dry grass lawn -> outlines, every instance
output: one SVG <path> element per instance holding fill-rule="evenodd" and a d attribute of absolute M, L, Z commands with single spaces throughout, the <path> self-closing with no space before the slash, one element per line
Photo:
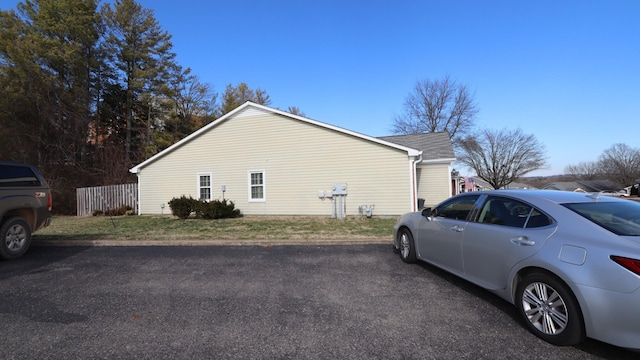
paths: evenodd
<path fill-rule="evenodd" d="M 105 216 L 89 217 L 54 217 L 50 226 L 35 233 L 33 238 L 45 240 L 174 240 L 311 240 L 324 239 L 328 240 L 349 239 L 391 239 L 395 218 L 378 218 L 350 217 L 340 220 L 327 217 L 244 217 L 233 219 L 208 220 L 194 219 L 181 220 L 172 216 L 123 216 L 110 218 Z"/>

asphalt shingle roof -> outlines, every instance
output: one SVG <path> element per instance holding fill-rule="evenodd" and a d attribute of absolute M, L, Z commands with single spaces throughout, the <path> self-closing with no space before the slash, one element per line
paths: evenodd
<path fill-rule="evenodd" d="M 579 188 L 587 192 L 612 191 L 617 191 L 622 188 L 621 186 L 612 182 L 608 180 L 578 180 L 580 181 L 566 182 L 554 182 L 549 184 L 544 187 L 546 189 L 552 189 L 568 191 L 573 191 Z"/>
<path fill-rule="evenodd" d="M 378 139 L 414 149 L 423 151 L 423 160 L 449 159 L 456 158 L 451 141 L 447 132 L 437 132 L 435 133 L 428 133 L 405 135 L 401 135 L 378 137 Z"/>

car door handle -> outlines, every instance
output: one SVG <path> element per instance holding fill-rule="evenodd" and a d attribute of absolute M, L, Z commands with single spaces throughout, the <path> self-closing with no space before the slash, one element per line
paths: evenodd
<path fill-rule="evenodd" d="M 452 227 L 451 226 L 450 230 L 456 232 L 462 232 L 464 229 L 461 227 L 456 225 Z"/>
<path fill-rule="evenodd" d="M 525 237 L 519 237 L 515 238 L 512 238 L 511 241 L 514 244 L 522 246 L 533 246 L 535 245 L 535 241 L 529 240 Z"/>

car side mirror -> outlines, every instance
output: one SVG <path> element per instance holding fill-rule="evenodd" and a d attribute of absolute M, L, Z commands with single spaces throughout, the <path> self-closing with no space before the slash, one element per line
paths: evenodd
<path fill-rule="evenodd" d="M 423 215 L 421 216 L 427 217 L 427 218 L 432 216 L 432 208 L 424 208 L 421 213 Z"/>

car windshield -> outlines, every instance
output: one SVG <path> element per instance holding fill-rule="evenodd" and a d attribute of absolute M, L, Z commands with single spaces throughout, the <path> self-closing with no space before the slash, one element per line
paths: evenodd
<path fill-rule="evenodd" d="M 630 200 L 623 202 L 605 202 L 583 203 L 570 203 L 562 205 L 588 219 L 598 225 L 618 235 L 625 236 L 640 236 L 640 204 Z"/>

